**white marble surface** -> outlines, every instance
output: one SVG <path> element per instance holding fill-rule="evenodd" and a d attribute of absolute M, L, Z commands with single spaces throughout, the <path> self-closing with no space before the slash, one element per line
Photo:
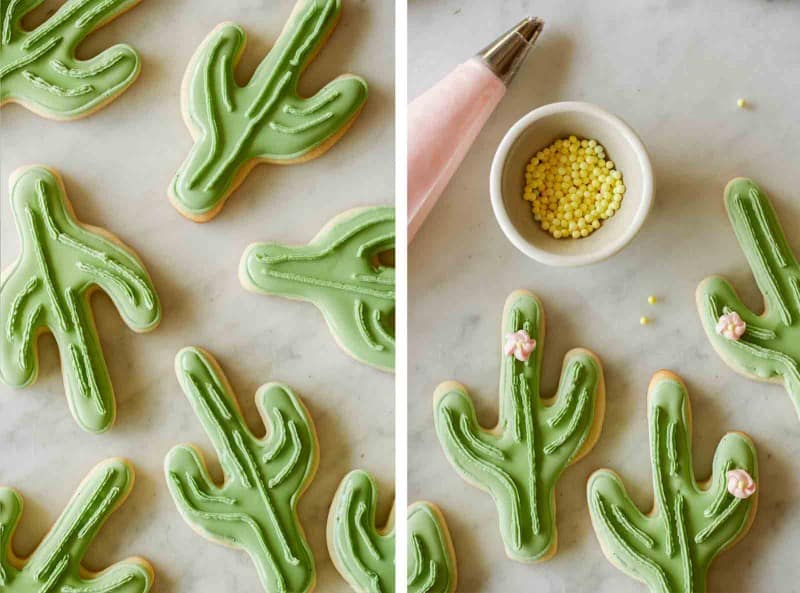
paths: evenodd
<path fill-rule="evenodd" d="M 527 14 L 546 18 L 546 29 L 504 102 L 500 105 L 410 249 L 409 500 L 425 498 L 440 504 L 449 522 L 460 562 L 460 592 L 478 593 L 593 591 L 621 593 L 646 590 L 614 568 L 604 559 L 591 527 L 583 490 L 590 471 L 607 465 L 618 470 L 641 508 L 650 509 L 652 495 L 645 415 L 645 391 L 653 371 L 667 367 L 685 377 L 693 403 L 695 464 L 701 478 L 708 474 L 714 446 L 726 430 L 741 429 L 751 434 L 758 447 L 762 478 L 758 515 L 748 536 L 713 564 L 708 585 L 713 592 L 800 592 L 800 568 L 796 552 L 800 543 L 800 424 L 782 387 L 742 379 L 723 364 L 706 341 L 694 307 L 694 287 L 709 273 L 728 275 L 750 306 L 758 308 L 761 300 L 723 210 L 722 189 L 729 179 L 740 174 L 758 179 L 772 198 L 796 253 L 800 253 L 798 225 L 800 218 L 797 98 L 800 94 L 800 4 L 783 1 L 605 1 L 520 0 L 509 2 L 412 0 L 409 5 L 409 94 L 413 98 L 489 40 Z M 548 317 L 543 392 L 552 394 L 563 354 L 574 345 L 591 348 L 603 359 L 607 384 L 607 413 L 603 434 L 594 452 L 564 473 L 557 492 L 559 552 L 544 565 L 522 565 L 505 559 L 490 496 L 464 483 L 445 460 L 432 426 L 431 395 L 438 382 L 454 377 L 468 386 L 477 403 L 480 421 L 488 427 L 496 422 L 500 314 L 505 295 L 517 288 L 531 288 L 542 298 Z M 595 102 L 622 116 L 640 133 L 652 156 L 658 186 L 655 206 L 641 234 L 625 251 L 604 263 L 581 269 L 550 269 L 527 259 L 507 242 L 491 214 L 487 179 L 494 150 L 508 127 L 528 110 L 549 102 L 573 99 Z M 753 109 L 737 110 L 737 97 L 746 97 Z M 637 321 L 643 313 L 655 321 L 643 329 Z M 659 295 L 659 305 L 647 305 L 649 294 Z"/>
<path fill-rule="evenodd" d="M 166 489 L 162 467 L 165 454 L 173 445 L 186 440 L 200 445 L 220 479 L 215 453 L 173 376 L 173 356 L 184 345 L 202 345 L 215 354 L 233 384 L 251 427 L 262 432 L 252 395 L 260 384 L 273 380 L 285 381 L 303 398 L 316 423 L 322 453 L 318 473 L 300 502 L 299 513 L 318 565 L 318 591 L 349 591 L 329 560 L 325 542 L 325 515 L 339 480 L 350 469 L 361 467 L 378 475 L 383 512 L 388 512 L 393 494 L 393 376 L 356 363 L 338 348 L 313 305 L 245 293 L 237 281 L 237 266 L 244 247 L 256 239 L 305 244 L 329 218 L 354 206 L 393 202 L 394 85 L 393 6 L 386 2 L 346 0 L 340 25 L 300 83 L 307 95 L 344 71 L 362 74 L 370 83 L 370 97 L 359 120 L 330 152 L 314 162 L 292 167 L 257 166 L 214 222 L 200 226 L 179 216 L 166 199 L 166 186 L 192 144 L 180 114 L 179 87 L 187 62 L 197 46 L 216 24 L 229 19 L 243 24 L 249 39 L 238 79 L 245 80 L 277 36 L 293 6 L 292 0 L 244 0 L 235 2 L 147 0 L 88 40 L 83 48 L 87 55 L 124 40 L 143 54 L 143 75 L 120 99 L 88 119 L 66 124 L 43 120 L 14 105 L 2 109 L 2 264 L 7 267 L 18 253 L 18 241 L 8 202 L 7 179 L 14 168 L 40 162 L 60 170 L 80 220 L 111 229 L 140 254 L 155 281 L 164 309 L 162 325 L 152 333 L 138 336 L 125 327 L 108 299 L 98 294 L 92 302 L 116 394 L 118 413 L 116 426 L 102 437 L 83 433 L 68 413 L 54 341 L 49 336 L 40 340 L 41 372 L 38 383 L 22 392 L 0 386 L 0 484 L 14 486 L 24 494 L 26 511 L 14 544 L 18 554 L 29 554 L 57 516 L 84 475 L 102 458 L 124 455 L 134 463 L 137 479 L 131 496 L 100 533 L 87 558 L 87 566 L 98 569 L 134 553 L 149 558 L 156 570 L 155 592 L 261 591 L 253 565 L 246 554 L 210 543 L 194 533 L 180 517 Z"/>

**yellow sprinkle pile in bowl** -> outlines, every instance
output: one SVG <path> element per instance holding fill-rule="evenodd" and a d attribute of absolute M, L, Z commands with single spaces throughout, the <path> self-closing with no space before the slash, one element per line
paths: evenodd
<path fill-rule="evenodd" d="M 601 226 L 602 221 L 612 216 L 620 207 L 625 188 L 620 171 L 616 170 L 613 161 L 606 159 L 605 149 L 594 139 L 580 139 L 573 135 L 568 138 L 557 140 L 537 153 L 526 166 L 524 199 L 531 202 L 534 219 L 540 223 L 541 228 L 557 239 L 586 237 Z"/>

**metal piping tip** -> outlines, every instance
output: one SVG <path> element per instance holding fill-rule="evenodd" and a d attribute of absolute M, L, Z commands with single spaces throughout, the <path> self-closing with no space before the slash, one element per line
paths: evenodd
<path fill-rule="evenodd" d="M 533 45 L 538 38 L 544 26 L 544 21 L 536 17 L 528 17 L 499 37 L 478 53 L 477 56 L 508 86 Z"/>

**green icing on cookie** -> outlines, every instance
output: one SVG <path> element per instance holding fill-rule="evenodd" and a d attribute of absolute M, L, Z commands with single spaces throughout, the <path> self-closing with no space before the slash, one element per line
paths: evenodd
<path fill-rule="evenodd" d="M 591 476 L 588 485 L 588 500 L 592 522 L 604 553 L 614 565 L 630 576 L 646 583 L 652 593 L 705 592 L 708 569 L 716 555 L 731 545 L 747 530 L 756 510 L 756 494 L 748 498 L 737 498 L 728 492 L 726 473 L 732 470 L 745 470 L 758 483 L 756 450 L 749 438 L 739 433 L 728 433 L 719 443 L 713 461 L 712 476 L 708 486 L 696 483 L 692 463 L 689 400 L 684 386 L 675 375 L 662 372 L 653 377 L 648 394 L 648 413 L 651 459 L 655 497 L 654 511 L 644 515 L 630 499 L 619 477 L 611 470 L 599 470 Z"/>
<path fill-rule="evenodd" d="M 96 466 L 83 482 L 56 524 L 27 560 L 16 558 L 12 550 L 12 537 L 21 517 L 23 505 L 22 497 L 12 488 L 0 488 L 0 589 L 5 593 L 148 593 L 153 582 L 152 569 L 144 560 L 136 558 L 117 563 L 99 573 L 90 573 L 80 565 L 84 555 L 108 516 L 126 499 L 133 485 L 133 469 L 122 459 L 109 459 Z"/>
<path fill-rule="evenodd" d="M 295 247 L 276 244 L 253 244 L 244 252 L 240 266 L 240 279 L 244 287 L 255 292 L 311 301 L 321 310 L 335 338 L 344 349 L 358 360 L 388 371 L 394 368 L 395 346 L 394 330 L 395 290 L 395 268 L 385 266 L 377 256 L 395 248 L 395 212 L 393 207 L 371 207 L 347 212 L 332 220 L 307 246 Z"/>
<path fill-rule="evenodd" d="M 375 519 L 377 500 L 377 488 L 372 475 L 360 470 L 355 470 L 348 474 L 341 483 L 333 500 L 328 525 L 328 548 L 335 565 L 343 577 L 356 593 L 393 593 L 395 589 L 395 535 L 391 528 L 382 533 L 376 528 Z"/>
<path fill-rule="evenodd" d="M 547 558 L 556 545 L 555 486 L 563 470 L 589 449 L 597 435 L 602 418 L 596 417 L 604 407 L 597 404 L 605 397 L 601 364 L 590 352 L 580 349 L 571 350 L 565 358 L 557 396 L 552 402 L 544 402 L 540 394 L 540 382 L 544 333 L 543 306 L 532 293 L 517 290 L 506 301 L 503 319 L 503 336 L 523 331 L 537 342 L 529 360 L 523 362 L 511 355 L 503 354 L 501 365 L 499 425 L 489 432 L 478 425 L 474 406 L 464 387 L 454 382 L 446 382 L 438 387 L 434 396 L 434 417 L 437 433 L 447 457 L 464 479 L 491 494 L 497 506 L 501 535 L 509 558 L 524 562 L 533 562 Z"/>
<path fill-rule="evenodd" d="M 729 183 L 725 193 L 726 209 L 737 238 L 747 258 L 758 286 L 764 297 L 766 310 L 760 317 L 746 307 L 728 282 L 719 277 L 709 277 L 700 284 L 697 291 L 697 302 L 704 328 L 715 349 L 729 365 L 740 372 L 763 380 L 782 381 L 800 415 L 800 267 L 789 247 L 771 204 L 759 187 L 752 180 L 739 178 Z M 716 326 L 721 315 L 736 312 L 746 324 L 746 332 L 739 340 L 729 339 L 716 332 Z"/>
<path fill-rule="evenodd" d="M 312 479 L 317 463 L 317 446 L 313 423 L 302 403 L 287 386 L 274 383 L 264 385 L 256 392 L 256 404 L 268 431 L 264 439 L 255 438 L 246 425 L 227 380 L 211 356 L 199 349 L 185 348 L 176 356 L 175 369 L 180 384 L 213 444 L 226 477 L 223 487 L 214 484 L 198 451 L 189 444 L 172 448 L 166 459 L 165 470 L 169 489 L 181 514 L 190 525 L 213 541 L 241 549 L 248 553 L 255 565 L 264 590 L 270 593 L 304 593 L 313 589 L 316 580 L 313 556 L 297 518 L 296 511 L 299 498 Z"/>
<path fill-rule="evenodd" d="M 428 502 L 418 502 L 411 505 L 408 510 L 408 559 L 407 584 L 409 593 L 453 593 L 456 585 L 456 561 L 448 529 L 443 516 Z"/>
<path fill-rule="evenodd" d="M 112 386 L 93 320 L 89 299 L 90 291 L 97 287 L 109 294 L 126 324 L 136 332 L 152 330 L 159 323 L 161 311 L 158 298 L 149 276 L 135 255 L 107 232 L 79 224 L 74 216 L 61 180 L 56 173 L 44 167 L 33 166 L 16 173 L 11 180 L 11 202 L 21 240 L 21 255 L 4 275 L 0 284 L 0 381 L 13 387 L 24 387 L 33 383 L 38 375 L 37 336 L 47 330 L 52 332 L 59 347 L 66 392 L 72 413 L 83 429 L 92 432 L 103 432 L 112 426 L 115 415 L 115 404 Z"/>
<path fill-rule="evenodd" d="M 80 60 L 75 57 L 75 49 L 87 35 L 137 4 L 139 0 L 68 0 L 49 19 L 32 31 L 21 28 L 22 17 L 41 4 L 44 0 L 1 0 L 0 5 L 0 103 L 17 102 L 41 116 L 62 120 L 73 119 L 86 115 L 120 95 L 138 76 L 140 69 L 140 57 L 129 45 L 117 45 L 88 60 Z"/>
<path fill-rule="evenodd" d="M 170 186 L 170 196 L 174 205 L 189 218 L 209 219 L 217 213 L 228 196 L 245 177 L 250 167 L 257 161 L 285 164 L 302 160 L 344 131 L 359 112 L 367 97 L 367 84 L 359 76 L 341 75 L 310 98 L 304 99 L 297 95 L 298 78 L 333 30 L 341 12 L 341 0 L 300 0 L 277 42 L 246 85 L 242 88 L 234 80 L 234 70 L 245 44 L 245 33 L 237 24 L 222 23 L 207 38 L 196 53 L 189 67 L 184 84 L 183 110 L 197 142 Z"/>

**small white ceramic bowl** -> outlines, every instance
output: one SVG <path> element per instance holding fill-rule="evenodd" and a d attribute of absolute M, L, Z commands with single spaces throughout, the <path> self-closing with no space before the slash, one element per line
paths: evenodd
<path fill-rule="evenodd" d="M 526 255 L 542 263 L 553 266 L 579 266 L 601 261 L 617 252 L 632 240 L 643 224 L 650 209 L 653 198 L 654 184 L 651 164 L 644 145 L 634 131 L 622 120 L 597 106 L 582 102 L 559 102 L 537 108 L 520 119 L 507 133 L 499 145 L 492 164 L 490 176 L 490 191 L 493 210 L 501 228 L 511 242 Z M 531 211 L 531 204 L 522 198 L 525 182 L 525 167 L 534 154 L 558 139 L 571 136 L 596 139 L 606 149 L 606 153 L 621 173 L 626 189 L 620 209 L 597 230 L 587 237 L 578 239 L 556 239 L 541 229 Z"/>

